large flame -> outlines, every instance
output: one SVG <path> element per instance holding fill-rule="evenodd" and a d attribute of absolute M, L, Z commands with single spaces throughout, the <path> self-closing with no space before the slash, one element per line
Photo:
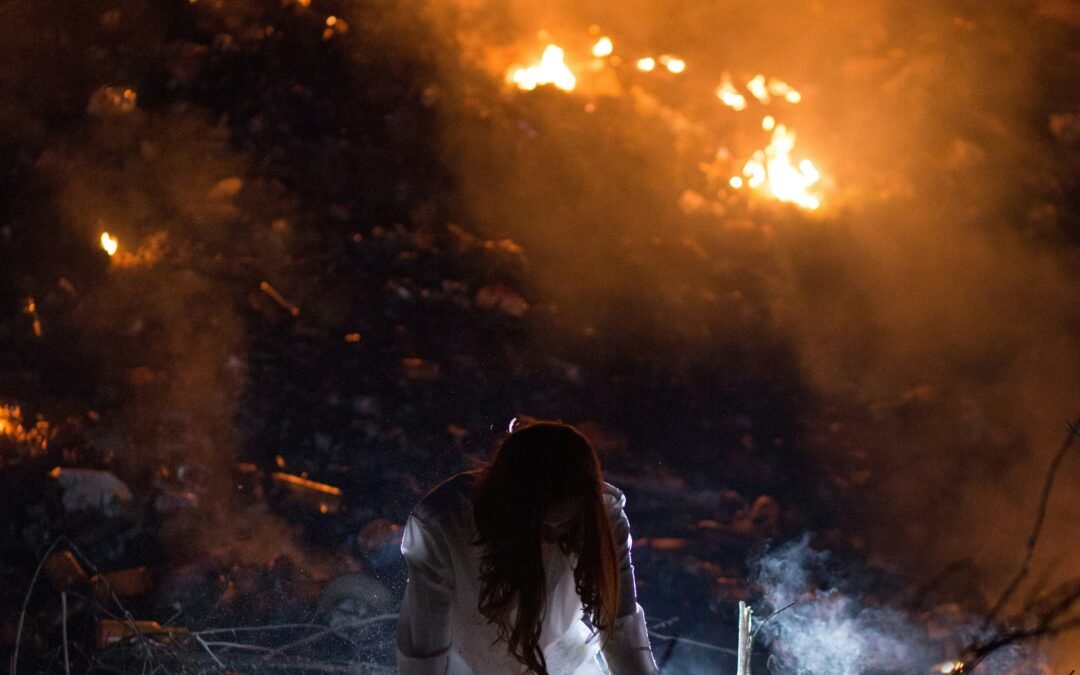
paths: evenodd
<path fill-rule="evenodd" d="M 572 91 L 576 85 L 576 78 L 564 61 L 565 54 L 563 49 L 551 43 L 544 51 L 539 64 L 527 67 L 520 67 L 512 70 L 509 80 L 522 89 L 531 91 L 538 86 L 550 84 L 564 91 Z"/>
<path fill-rule="evenodd" d="M 786 125 L 779 124 L 773 115 L 765 115 L 761 127 L 772 136 L 766 148 L 755 151 L 742 168 L 740 175 L 731 176 L 727 184 L 737 190 L 747 187 L 765 196 L 810 210 L 821 208 L 821 197 L 813 191 L 822 178 L 819 169 L 807 158 L 796 163 L 792 157 L 797 134 Z M 730 72 L 724 71 L 715 93 L 722 103 L 737 112 L 745 111 L 750 105 L 770 106 L 776 103 L 799 104 L 803 95 L 787 82 L 759 73 L 745 81 L 745 88 L 739 88 Z M 514 66 L 507 73 L 506 80 L 521 89 L 530 91 L 542 85 L 552 85 L 566 92 L 575 91 L 577 78 L 565 61 L 565 51 L 558 46 L 549 43 L 544 50 L 539 63 L 528 67 Z M 592 26 L 589 31 L 596 40 L 591 49 L 590 72 L 619 69 L 622 64 L 645 74 L 663 70 L 678 75 L 687 69 L 686 61 L 674 55 L 644 56 L 628 59 L 616 56 L 612 39 L 601 34 L 600 26 Z M 597 103 L 591 101 L 585 105 L 586 112 L 594 112 Z M 730 175 L 730 164 L 720 172 Z M 720 168 L 715 163 L 710 171 Z"/>
<path fill-rule="evenodd" d="M 766 148 L 756 151 L 743 167 L 742 176 L 746 179 L 745 184 L 782 202 L 792 203 L 807 209 L 816 210 L 821 206 L 821 199 L 810 191 L 820 180 L 821 174 L 809 159 L 802 159 L 797 165 L 793 163 L 792 155 L 797 135 L 782 124 L 777 124 L 771 116 L 767 116 L 762 123 L 763 129 L 772 131 L 771 141 Z M 743 187 L 743 178 L 736 176 L 730 182 L 733 188 Z"/>

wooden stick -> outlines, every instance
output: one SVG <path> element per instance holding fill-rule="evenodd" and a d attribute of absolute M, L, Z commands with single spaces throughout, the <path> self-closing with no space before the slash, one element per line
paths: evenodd
<path fill-rule="evenodd" d="M 744 601 L 740 601 L 738 607 L 738 647 L 736 675 L 750 675 L 750 666 L 751 634 L 750 627 L 752 614 L 752 610 Z"/>

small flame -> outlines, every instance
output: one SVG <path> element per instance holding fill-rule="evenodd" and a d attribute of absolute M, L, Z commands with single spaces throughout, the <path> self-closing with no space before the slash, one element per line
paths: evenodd
<path fill-rule="evenodd" d="M 761 74 L 758 74 L 747 83 L 746 87 L 750 92 L 760 103 L 765 104 L 770 103 L 771 99 L 766 83 L 765 76 Z"/>
<path fill-rule="evenodd" d="M 110 257 L 115 255 L 118 250 L 118 239 L 107 232 L 102 232 L 100 239 L 100 244 Z"/>
<path fill-rule="evenodd" d="M 788 103 L 796 104 L 801 102 L 802 98 L 801 94 L 787 83 L 771 77 L 767 85 L 767 90 L 770 95 L 783 97 Z"/>
<path fill-rule="evenodd" d="M 737 111 L 741 111 L 747 108 L 747 102 L 745 97 L 737 91 L 728 73 L 723 73 L 721 84 L 716 93 L 717 97 L 726 105 Z"/>
<path fill-rule="evenodd" d="M 654 70 L 656 66 L 656 60 L 651 57 L 644 57 L 646 58 L 639 59 L 636 64 L 638 69 L 644 72 L 650 72 Z"/>
<path fill-rule="evenodd" d="M 935 666 L 936 671 L 943 674 L 950 674 L 963 672 L 965 663 L 962 661 L 947 661 Z"/>
<path fill-rule="evenodd" d="M 605 36 L 600 38 L 592 48 L 592 53 L 595 57 L 600 58 L 610 56 L 613 52 L 613 45 L 612 40 L 608 37 Z"/>
<path fill-rule="evenodd" d="M 665 54 L 659 57 L 659 62 L 666 67 L 668 71 L 674 74 L 679 74 L 685 71 L 686 67 L 686 62 L 683 60 L 674 56 Z"/>
<path fill-rule="evenodd" d="M 565 51 L 552 43 L 544 51 L 539 64 L 525 68 L 518 68 L 512 71 L 509 80 L 522 89 L 530 91 L 541 85 L 551 84 L 564 91 L 572 91 L 576 85 L 576 78 L 564 62 Z"/>

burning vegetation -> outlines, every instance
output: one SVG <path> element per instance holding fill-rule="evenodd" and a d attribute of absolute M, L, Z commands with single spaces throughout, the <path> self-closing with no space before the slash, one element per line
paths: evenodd
<path fill-rule="evenodd" d="M 1080 410 L 1080 183 L 1080 97 L 1075 80 L 1080 13 L 1069 2 L 735 2 L 690 5 L 586 3 L 253 0 L 14 2 L 0 5 L 0 522 L 0 651 L 16 672 L 393 672 L 393 619 L 405 576 L 398 549 L 408 508 L 441 478 L 475 464 L 516 414 L 561 419 L 579 426 L 603 454 L 607 478 L 628 493 L 639 588 L 664 673 L 1057 673 L 1076 667 L 1078 494 L 1074 427 L 1060 446 L 1063 424 Z"/>

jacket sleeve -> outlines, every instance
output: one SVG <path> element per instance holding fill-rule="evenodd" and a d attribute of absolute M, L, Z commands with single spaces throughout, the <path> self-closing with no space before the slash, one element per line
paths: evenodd
<path fill-rule="evenodd" d="M 426 523 L 414 514 L 410 516 L 404 531 L 401 550 L 408 567 L 408 579 L 400 609 L 397 630 L 397 657 L 399 672 L 403 675 L 442 675 L 447 672 L 452 641 L 450 622 L 451 601 L 454 588 L 453 571 L 447 543 L 440 527 Z"/>
<path fill-rule="evenodd" d="M 659 673 L 652 654 L 643 610 L 637 601 L 633 564 L 631 558 L 632 539 L 625 509 L 626 499 L 622 492 L 613 486 L 605 483 L 605 496 L 613 529 L 619 565 L 620 581 L 620 603 L 613 635 L 602 649 L 612 675 L 655 675 Z"/>

